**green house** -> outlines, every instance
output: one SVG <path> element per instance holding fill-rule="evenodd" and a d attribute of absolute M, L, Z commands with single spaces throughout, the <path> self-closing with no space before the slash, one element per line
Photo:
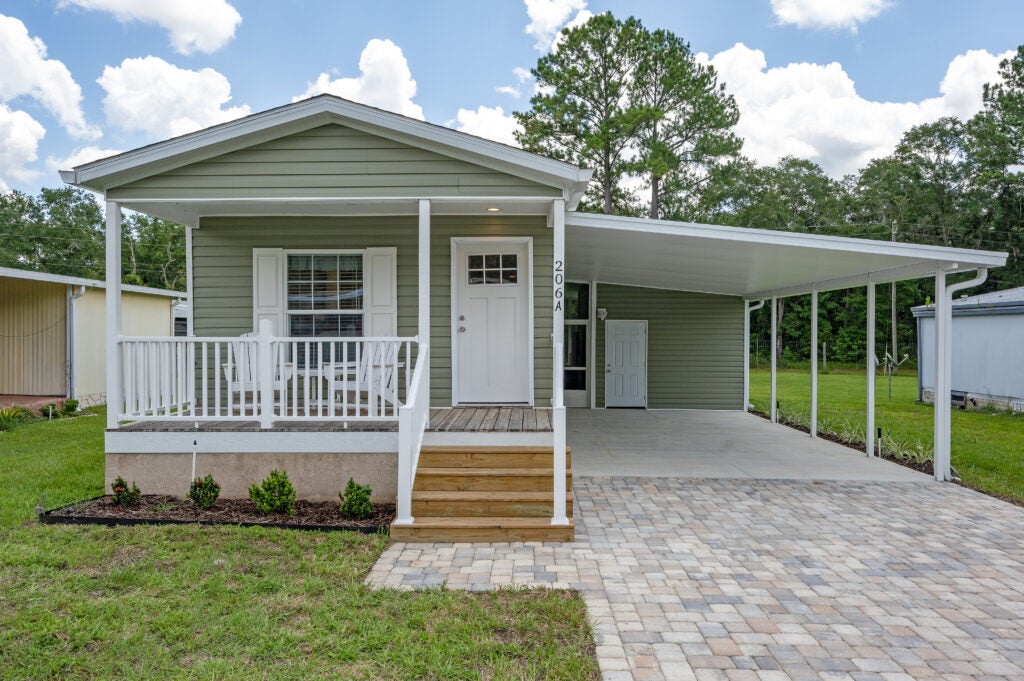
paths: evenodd
<path fill-rule="evenodd" d="M 944 291 L 946 273 L 1003 265 L 1005 254 L 575 212 L 593 171 L 325 94 L 80 166 L 61 175 L 67 183 L 103 193 L 107 204 L 107 384 L 108 402 L 107 476 L 134 479 L 148 492 L 179 494 L 187 483 L 194 451 L 200 468 L 217 476 L 227 496 L 239 496 L 272 468 L 286 468 L 303 497 L 333 499 L 349 477 L 372 485 L 376 499 L 398 501 L 393 536 L 414 539 L 571 539 L 572 533 L 571 461 L 566 448 L 566 409 L 690 409 L 746 412 L 748 310 L 756 301 L 928 276 Z M 188 337 L 124 337 L 119 273 L 122 208 L 186 224 L 190 312 Z"/>

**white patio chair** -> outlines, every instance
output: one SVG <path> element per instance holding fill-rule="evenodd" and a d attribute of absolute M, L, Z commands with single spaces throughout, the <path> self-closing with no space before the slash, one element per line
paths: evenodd
<path fill-rule="evenodd" d="M 239 341 L 230 341 L 231 353 L 231 361 L 222 363 L 222 370 L 230 392 L 237 395 L 240 402 L 247 393 L 252 393 L 254 401 L 259 388 L 257 378 L 259 374 L 257 345 L 243 340 L 257 337 L 257 332 L 249 332 L 239 335 Z M 289 363 L 285 367 L 285 377 L 282 381 L 281 368 L 278 363 L 274 362 L 274 374 L 273 385 L 275 391 L 281 391 L 285 380 L 291 379 L 293 365 Z"/>
<path fill-rule="evenodd" d="M 396 414 L 401 404 L 398 399 L 396 369 L 405 367 L 404 362 L 397 362 L 400 345 L 400 341 L 368 341 L 361 344 L 361 352 L 357 362 L 344 362 L 325 365 L 326 371 L 332 382 L 330 389 L 335 392 L 338 407 L 343 406 L 344 390 L 357 394 L 355 400 L 348 400 L 348 407 L 368 408 L 371 394 L 377 404 L 376 414 L 383 414 L 385 404 L 391 405 Z"/>

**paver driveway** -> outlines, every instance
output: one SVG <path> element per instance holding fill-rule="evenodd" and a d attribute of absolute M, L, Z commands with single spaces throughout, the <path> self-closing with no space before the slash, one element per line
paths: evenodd
<path fill-rule="evenodd" d="M 726 679 L 730 680 L 837 679 L 892 681 L 907 679 L 1024 679 L 1024 510 L 950 484 L 889 482 L 828 482 L 654 478 L 580 478 L 576 480 L 577 540 L 573 545 L 509 544 L 395 544 L 387 550 L 368 578 L 371 584 L 410 588 L 446 583 L 452 588 L 482 589 L 510 583 L 577 588 L 583 593 L 594 625 L 600 666 L 606 679 Z"/>

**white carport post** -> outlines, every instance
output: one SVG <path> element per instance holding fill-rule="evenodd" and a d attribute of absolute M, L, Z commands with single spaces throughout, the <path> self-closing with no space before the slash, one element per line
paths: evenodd
<path fill-rule="evenodd" d="M 566 413 L 564 403 L 564 373 L 563 369 L 565 254 L 565 203 L 563 199 L 557 199 L 552 202 L 551 212 L 553 232 L 553 332 L 552 336 L 553 368 L 552 423 L 553 427 L 553 511 L 551 525 L 568 525 L 566 480 L 567 476 L 566 455 Z"/>
<path fill-rule="evenodd" d="M 938 269 L 935 276 L 935 375 L 933 429 L 934 433 L 933 464 L 935 480 L 944 481 L 951 479 L 949 446 L 950 430 L 948 425 L 950 414 L 950 386 L 949 373 L 951 369 L 951 355 L 947 344 L 946 327 L 951 324 L 951 315 L 946 303 L 946 270 Z"/>
<path fill-rule="evenodd" d="M 750 301 L 744 301 L 745 310 L 744 321 L 744 350 L 743 354 L 744 362 L 744 373 L 743 398 L 742 411 L 747 412 L 750 406 L 749 387 L 749 368 L 750 314 L 755 311 L 763 307 L 765 301 L 761 300 L 757 304 L 751 305 Z"/>
<path fill-rule="evenodd" d="M 811 301 L 811 358 L 810 418 L 809 429 L 810 437 L 817 438 L 818 377 L 818 294 L 816 286 L 812 286 Z"/>
<path fill-rule="evenodd" d="M 770 351 L 771 355 L 770 398 L 770 419 L 772 423 L 777 423 L 778 419 L 777 408 L 777 355 L 776 351 L 777 347 L 777 298 L 773 296 L 771 299 L 771 344 Z"/>
<path fill-rule="evenodd" d="M 870 457 L 875 455 L 875 342 L 876 292 L 874 283 L 868 282 L 866 292 L 867 297 L 866 336 L 867 393 L 866 418 L 866 454 Z"/>
<path fill-rule="evenodd" d="M 120 412 L 122 408 L 122 367 L 119 342 L 122 330 L 121 301 L 121 204 L 116 201 L 106 201 L 105 257 L 106 285 L 105 303 L 106 359 L 106 381 L 107 427 L 113 429 L 118 427 Z"/>

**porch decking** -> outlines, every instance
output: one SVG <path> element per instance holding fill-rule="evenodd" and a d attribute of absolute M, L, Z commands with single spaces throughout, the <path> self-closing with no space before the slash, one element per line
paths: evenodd
<path fill-rule="evenodd" d="M 507 407 L 457 407 L 432 409 L 427 432 L 552 432 L 551 408 Z M 339 420 L 311 421 L 279 421 L 270 429 L 262 430 L 258 421 L 206 421 L 198 420 L 149 420 L 122 425 L 118 430 L 125 432 L 355 432 L 398 432 L 397 421 L 379 422 L 346 422 Z"/>

